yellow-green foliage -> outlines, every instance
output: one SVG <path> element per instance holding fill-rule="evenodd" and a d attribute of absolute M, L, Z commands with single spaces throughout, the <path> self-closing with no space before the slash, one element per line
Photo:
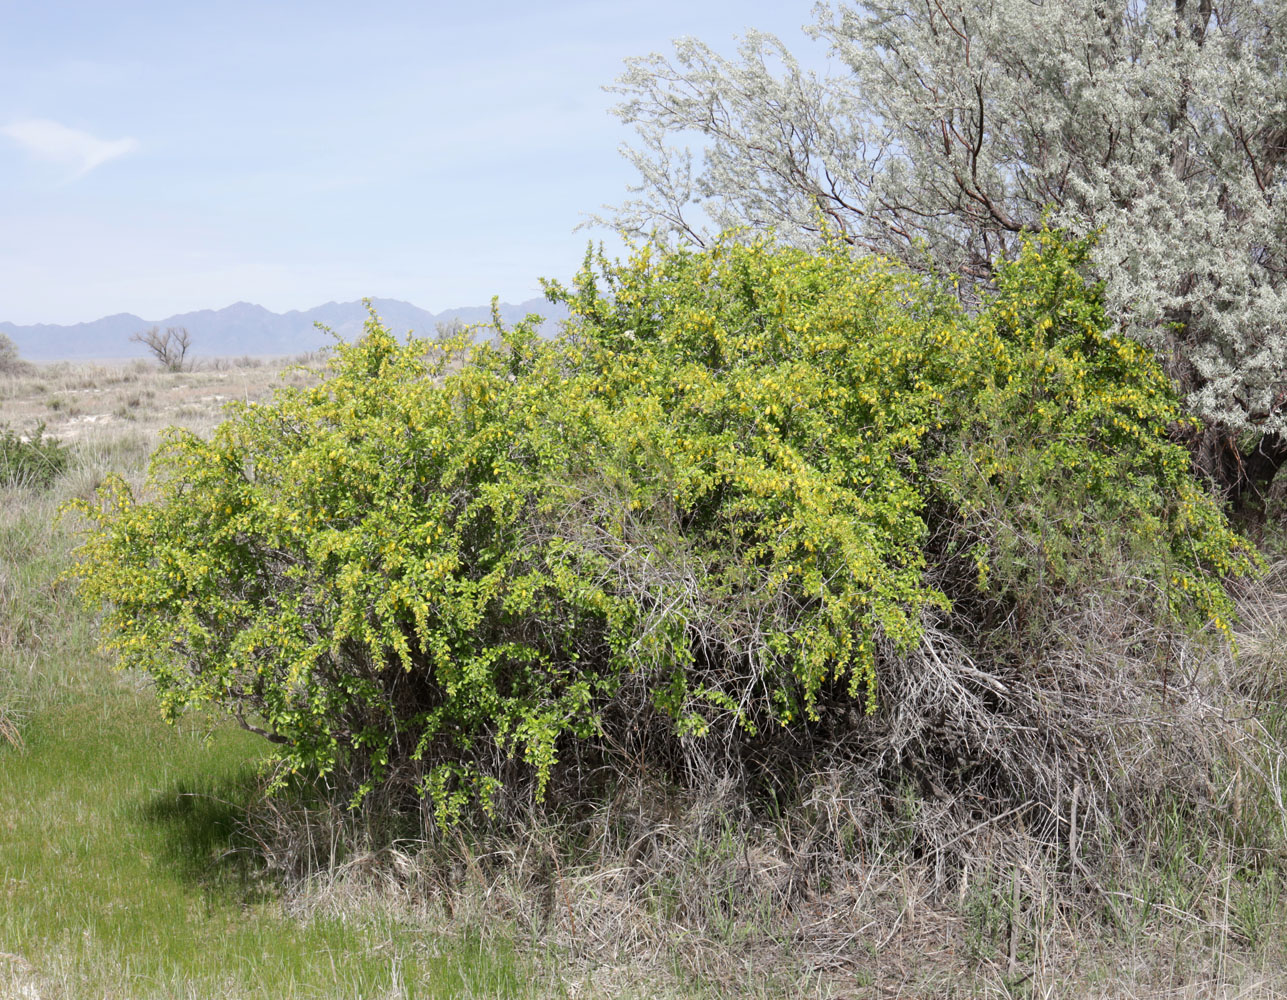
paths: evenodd
<path fill-rule="evenodd" d="M 972 318 L 943 290 L 884 261 L 726 242 L 707 252 L 637 257 L 624 265 L 588 264 L 571 289 L 549 288 L 573 313 L 566 334 L 548 343 L 520 324 L 496 348 L 397 340 L 373 317 L 362 340 L 338 349 L 329 377 L 315 389 L 283 389 L 266 405 L 236 406 L 208 441 L 176 430 L 155 455 L 147 500 L 114 481 L 85 512 L 91 520 L 78 571 L 85 598 L 106 607 L 105 642 L 155 679 L 166 713 L 214 701 L 270 735 L 297 769 L 362 763 L 371 783 L 412 762 L 445 823 L 474 798 L 490 803 L 506 759 L 523 761 L 541 790 L 569 739 L 600 740 L 610 754 L 622 704 L 643 705 L 683 740 L 730 740 L 810 723 L 821 695 L 877 704 L 880 659 L 916 643 L 926 614 L 950 620 L 964 562 L 973 588 L 1025 602 L 1081 585 L 1108 560 L 1131 560 L 1140 586 L 1188 624 L 1225 626 L 1230 610 L 1220 577 L 1249 570 L 1255 558 L 1188 474 L 1186 453 L 1166 436 L 1179 414 L 1169 385 L 1145 349 L 1111 336 L 1095 291 L 1077 277 L 1087 247 L 1043 234 L 1001 275 L 996 295 Z"/>
<path fill-rule="evenodd" d="M 1173 386 L 1145 346 L 1117 334 L 1104 312 L 1098 287 L 1088 287 L 1079 275 L 1093 240 L 1061 244 L 1056 233 L 1044 232 L 1028 240 L 1016 262 L 998 267 L 997 293 L 971 326 L 973 340 L 961 363 L 969 366 L 948 436 L 937 443 L 933 476 L 957 545 L 970 538 L 980 579 L 999 573 L 998 584 L 1016 599 L 1058 600 L 1061 591 L 1109 579 L 1112 569 L 1127 566 L 1141 600 L 1159 599 L 1171 618 L 1194 629 L 1208 624 L 1228 636 L 1231 609 L 1223 581 L 1259 570 L 1261 559 L 1250 544 L 1230 530 L 1222 511 L 1191 474 L 1190 456 L 1169 431 L 1197 422 L 1180 414 Z"/>

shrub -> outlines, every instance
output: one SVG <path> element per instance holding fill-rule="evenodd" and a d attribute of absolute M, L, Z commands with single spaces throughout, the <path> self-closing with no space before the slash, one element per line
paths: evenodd
<path fill-rule="evenodd" d="M 48 487 L 67 466 L 69 459 L 69 452 L 59 439 L 45 436 L 45 427 L 42 423 L 37 425 L 31 435 L 23 436 L 7 425 L 0 425 L 0 482 L 19 483 L 43 488 Z"/>
<path fill-rule="evenodd" d="M 775 228 L 778 238 L 813 247 L 825 236 L 822 218 L 857 245 L 946 273 L 954 271 L 991 281 L 994 255 L 1009 256 L 1046 217 L 1082 232 L 1103 230 L 1094 258 L 1114 320 L 1160 354 L 1206 427 L 1192 443 L 1205 473 L 1250 501 L 1287 460 L 1287 400 L 1282 375 L 1287 339 L 1287 267 L 1278 249 L 1287 243 L 1287 214 L 1282 211 L 1287 98 L 1280 81 L 1287 52 L 1287 8 L 1278 0 L 1187 0 L 1104 3 L 1100 0 L 951 0 L 912 4 L 896 0 L 856 0 L 817 6 L 808 34 L 828 52 L 828 72 L 814 72 L 773 36 L 749 30 L 732 60 L 693 37 L 676 41 L 673 54 L 631 58 L 616 87 L 619 118 L 635 127 L 639 142 L 622 150 L 640 174 L 613 221 L 630 232 L 701 242 L 709 225 Z M 703 148 L 696 164 L 689 147 Z"/>
<path fill-rule="evenodd" d="M 31 370 L 32 366 L 20 358 L 16 344 L 6 335 L 0 333 L 0 375 L 26 374 Z"/>
<path fill-rule="evenodd" d="M 547 288 L 572 314 L 565 334 L 547 343 L 526 322 L 505 333 L 499 346 L 395 340 L 373 315 L 360 341 L 339 347 L 321 386 L 280 389 L 270 403 L 234 406 L 209 440 L 173 429 L 153 459 L 148 499 L 114 480 L 84 512 L 91 521 L 77 572 L 85 599 L 105 605 L 104 638 L 125 663 L 153 676 L 166 714 L 213 702 L 278 744 L 288 770 L 354 768 L 365 790 L 410 774 L 446 824 L 507 786 L 540 794 L 562 773 L 575 784 L 581 761 L 643 762 L 687 781 L 766 764 L 778 746 L 797 756 L 838 727 L 870 741 L 872 768 L 936 766 L 940 784 L 992 773 L 990 794 L 1044 798 L 1046 789 L 1017 787 L 1048 772 L 1067 782 L 1109 765 L 1095 754 L 1053 763 L 1040 755 L 1091 735 L 1049 696 L 1029 696 L 1024 633 L 1075 608 L 1081 594 L 1110 590 L 1159 628 L 1227 630 L 1231 609 L 1221 579 L 1253 570 L 1257 559 L 1190 476 L 1187 455 L 1167 434 L 1181 418 L 1172 389 L 1146 349 L 1111 334 L 1096 289 L 1078 277 L 1088 247 L 1044 232 L 1000 272 L 994 295 L 974 317 L 945 289 L 879 259 L 853 259 L 843 247 L 812 254 L 759 242 L 586 266 L 571 288 Z M 943 703 L 923 720 L 917 757 L 887 718 L 920 706 L 906 681 L 909 664 L 927 678 L 929 656 L 952 675 L 969 731 L 952 730 L 957 704 Z"/>
<path fill-rule="evenodd" d="M 129 341 L 141 344 L 148 349 L 163 370 L 173 373 L 182 372 L 188 367 L 187 356 L 191 346 L 191 336 L 185 327 L 168 327 L 162 332 L 158 325 L 132 335 Z"/>

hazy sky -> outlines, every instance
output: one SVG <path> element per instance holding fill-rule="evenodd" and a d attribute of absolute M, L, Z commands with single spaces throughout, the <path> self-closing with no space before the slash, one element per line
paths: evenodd
<path fill-rule="evenodd" d="M 629 133 L 607 112 L 617 98 L 600 90 L 620 72 L 624 57 L 668 50 L 671 38 L 693 34 L 728 54 L 748 26 L 775 32 L 800 52 L 812 47 L 799 28 L 811 20 L 811 0 L 424 3 L 234 2 L 0 2 L 0 321 L 70 323 L 128 311 L 149 319 L 246 300 L 280 311 L 370 295 L 406 299 L 432 311 L 487 302 L 493 294 L 514 302 L 540 294 L 537 276 L 570 276 L 591 237 L 616 247 L 609 232 L 572 232 L 584 213 L 621 199 L 634 176 L 616 149 Z"/>

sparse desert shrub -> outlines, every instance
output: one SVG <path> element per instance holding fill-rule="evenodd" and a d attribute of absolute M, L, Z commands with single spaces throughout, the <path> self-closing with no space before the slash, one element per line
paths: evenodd
<path fill-rule="evenodd" d="M 8 425 L 0 425 L 0 482 L 19 483 L 43 488 L 48 487 L 67 466 L 69 459 L 69 452 L 59 439 L 45 435 L 45 426 L 41 422 L 28 436 L 21 435 Z"/>
<path fill-rule="evenodd" d="M 352 769 L 359 793 L 404 780 L 432 799 L 441 824 L 517 796 L 581 788 L 596 765 L 649 768 L 679 782 L 779 783 L 833 751 L 854 765 L 873 817 L 914 791 L 963 830 L 983 817 L 1019 815 L 1062 838 L 1061 811 L 1082 790 L 1082 818 L 1142 778 L 1210 764 L 1210 746 L 1185 739 L 1219 712 L 1195 694 L 1192 663 L 1169 667 L 1165 657 L 1204 628 L 1221 642 L 1232 614 L 1223 579 L 1253 572 L 1258 559 L 1191 476 L 1187 454 L 1167 433 L 1182 418 L 1172 388 L 1147 349 L 1113 334 L 1096 288 L 1079 277 L 1089 244 L 1033 236 L 977 315 L 966 315 L 949 289 L 839 246 L 814 254 L 759 242 L 586 266 L 572 288 L 548 287 L 572 314 L 566 334 L 549 343 L 523 323 L 457 366 L 463 343 L 398 342 L 373 316 L 362 339 L 339 348 L 322 385 L 280 389 L 269 404 L 234 405 L 209 440 L 174 430 L 153 458 L 150 497 L 140 500 L 118 479 L 82 509 L 90 521 L 78 571 L 85 599 L 105 606 L 105 640 L 125 664 L 152 674 L 166 714 L 213 701 L 279 745 L 286 770 Z M 1142 724 L 1161 692 L 1168 737 L 1141 742 L 1148 775 L 1124 766 L 1112 727 Z M 1085 643 L 1102 626 L 1104 655 Z"/>
<path fill-rule="evenodd" d="M 0 375 L 28 374 L 32 368 L 30 364 L 20 358 L 16 344 L 6 335 L 0 333 Z"/>
<path fill-rule="evenodd" d="M 158 363 L 165 371 L 175 373 L 185 371 L 189 366 L 186 359 L 191 346 L 191 336 L 185 327 L 167 327 L 163 332 L 157 325 L 131 336 L 130 340 L 146 347 Z"/>

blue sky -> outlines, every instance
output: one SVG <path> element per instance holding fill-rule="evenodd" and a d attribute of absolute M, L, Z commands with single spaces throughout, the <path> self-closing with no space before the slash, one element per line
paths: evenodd
<path fill-rule="evenodd" d="M 406 299 L 433 311 L 500 298 L 516 302 L 539 294 L 538 276 L 569 277 L 591 238 L 619 247 L 608 231 L 572 231 L 586 213 L 622 199 L 634 174 L 616 150 L 629 133 L 607 111 L 617 98 L 604 92 L 628 56 L 668 50 L 671 38 L 691 34 L 732 55 L 736 36 L 752 27 L 777 33 L 799 52 L 811 47 L 800 28 L 812 19 L 811 0 L 488 3 L 69 3 L 0 1 L 0 321 L 70 323 L 128 311 L 149 319 L 246 300 L 280 311 L 370 295 Z"/>

